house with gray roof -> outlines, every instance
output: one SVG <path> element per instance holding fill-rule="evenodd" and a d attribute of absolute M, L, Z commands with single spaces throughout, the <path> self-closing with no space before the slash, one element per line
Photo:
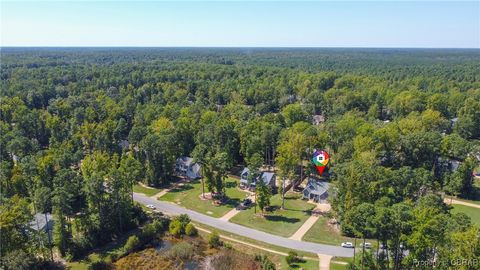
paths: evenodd
<path fill-rule="evenodd" d="M 249 179 L 250 170 L 248 168 L 244 168 L 240 175 L 240 187 L 243 188 L 247 188 L 251 190 L 255 190 L 257 180 L 261 179 L 265 185 L 271 187 L 271 188 L 275 188 L 276 184 L 276 177 L 274 173 L 272 172 L 261 172 L 259 176 L 252 178 L 254 179 Z"/>
<path fill-rule="evenodd" d="M 53 229 L 54 221 L 50 213 L 37 213 L 33 216 L 33 220 L 29 223 L 29 225 L 32 230 L 39 231 L 49 232 L 49 235 Z"/>
<path fill-rule="evenodd" d="M 311 178 L 309 178 L 308 182 L 303 191 L 303 198 L 309 200 L 313 200 L 314 202 L 318 202 L 322 203 L 326 202 L 326 201 L 328 197 L 328 193 L 329 183 L 324 181 L 319 181 L 315 179 Z"/>
<path fill-rule="evenodd" d="M 201 166 L 198 164 L 193 162 L 193 158 L 189 157 L 180 157 L 176 159 L 175 167 L 175 171 L 178 175 L 188 177 L 186 178 L 192 179 L 196 179 L 201 178 L 201 176 L 200 172 Z"/>

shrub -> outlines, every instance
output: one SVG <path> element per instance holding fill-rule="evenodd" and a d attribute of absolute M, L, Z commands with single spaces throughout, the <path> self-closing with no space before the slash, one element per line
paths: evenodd
<path fill-rule="evenodd" d="M 290 251 L 288 254 L 287 258 L 286 256 L 286 261 L 289 266 L 291 266 L 295 263 L 298 262 L 298 254 L 294 251 Z"/>
<path fill-rule="evenodd" d="M 185 228 L 190 222 L 191 221 L 188 215 L 184 214 L 183 214 L 179 215 L 180 216 L 174 218 L 174 220 L 179 220 L 181 223 L 183 228 Z"/>
<path fill-rule="evenodd" d="M 129 253 L 135 250 L 140 246 L 140 242 L 139 238 L 135 235 L 129 237 L 123 248 L 126 253 Z"/>
<path fill-rule="evenodd" d="M 87 269 L 90 270 L 109 270 L 114 269 L 113 265 L 104 261 L 96 261 L 89 264 Z"/>
<path fill-rule="evenodd" d="M 139 235 L 139 239 L 140 239 L 142 243 L 146 243 L 152 240 L 156 235 L 156 230 L 154 225 L 152 224 L 147 224 L 142 228 L 140 233 Z"/>
<path fill-rule="evenodd" d="M 213 231 L 210 235 L 208 241 L 209 247 L 214 248 L 220 247 L 222 244 L 221 240 L 220 239 L 219 235 L 217 231 Z"/>
<path fill-rule="evenodd" d="M 36 260 L 34 256 L 23 251 L 23 250 L 19 249 L 18 250 L 14 250 L 6 254 L 4 257 L 0 258 L 0 269 L 11 270 L 26 270 L 30 269 L 36 264 Z"/>
<path fill-rule="evenodd" d="M 195 227 L 192 223 L 188 223 L 185 228 L 185 234 L 189 236 L 196 236 L 198 233 L 197 229 Z"/>
<path fill-rule="evenodd" d="M 265 255 L 256 255 L 255 258 L 255 260 L 259 262 L 261 265 L 261 269 L 264 270 L 275 270 L 275 264 Z"/>
<path fill-rule="evenodd" d="M 182 235 L 183 231 L 182 228 L 182 224 L 179 220 L 175 219 L 171 221 L 169 227 L 169 233 L 177 237 L 181 235 Z"/>

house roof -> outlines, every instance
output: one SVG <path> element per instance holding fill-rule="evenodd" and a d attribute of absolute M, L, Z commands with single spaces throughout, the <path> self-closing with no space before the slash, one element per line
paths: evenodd
<path fill-rule="evenodd" d="M 196 174 L 201 172 L 200 171 L 201 166 L 199 164 L 195 163 L 191 166 L 191 168 L 192 172 Z"/>
<path fill-rule="evenodd" d="M 327 182 L 322 181 L 318 181 L 314 179 L 310 178 L 305 188 L 306 189 L 311 193 L 318 195 L 321 195 L 328 191 L 329 185 L 329 183 Z"/>
<path fill-rule="evenodd" d="M 312 120 L 313 118 L 313 122 L 316 126 L 317 125 L 324 122 L 325 121 L 325 117 L 322 115 L 313 115 Z"/>
<path fill-rule="evenodd" d="M 261 176 L 261 177 L 263 181 L 266 185 L 269 185 L 274 175 L 274 173 L 270 172 L 263 172 Z"/>
<path fill-rule="evenodd" d="M 184 157 L 186 156 L 177 158 L 176 162 L 179 163 L 183 164 L 187 166 L 190 166 L 193 162 L 193 158 L 189 157 Z"/>
<path fill-rule="evenodd" d="M 262 172 L 260 176 L 265 184 L 268 185 L 269 185 L 272 180 L 275 174 L 271 172 Z M 242 177 L 244 174 L 248 174 L 250 171 L 246 166 L 242 171 L 240 175 L 241 175 L 241 179 L 240 181 L 243 183 L 248 181 L 248 180 Z M 256 179 L 253 182 L 254 185 Z"/>
<path fill-rule="evenodd" d="M 41 230 L 43 230 L 46 226 L 48 220 L 49 224 L 50 223 L 53 221 L 50 213 L 44 214 L 45 213 L 36 213 L 33 218 L 29 225 L 34 230 L 38 230 L 38 228 Z M 45 219 L 45 215 L 47 216 L 47 221 Z M 37 225 L 38 222 L 38 226 Z"/>

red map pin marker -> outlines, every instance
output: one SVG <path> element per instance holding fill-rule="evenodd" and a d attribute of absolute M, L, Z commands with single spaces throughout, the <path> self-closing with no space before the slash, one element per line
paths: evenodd
<path fill-rule="evenodd" d="M 322 150 L 316 150 L 313 154 L 312 160 L 318 171 L 320 175 L 322 175 L 329 161 L 329 155 L 326 151 Z"/>

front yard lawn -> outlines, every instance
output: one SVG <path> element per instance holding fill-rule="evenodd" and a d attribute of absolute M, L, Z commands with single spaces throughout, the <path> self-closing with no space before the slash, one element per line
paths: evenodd
<path fill-rule="evenodd" d="M 304 241 L 320 243 L 327 244 L 339 245 L 343 242 L 354 242 L 354 239 L 347 237 L 342 236 L 341 234 L 334 229 L 328 225 L 328 218 L 321 216 L 316 222 L 310 229 L 303 237 L 302 240 Z"/>
<path fill-rule="evenodd" d="M 242 200 L 248 196 L 247 192 L 242 191 L 237 188 L 238 180 L 229 177 L 226 181 L 226 194 L 229 199 L 225 204 L 219 205 L 214 205 L 212 200 L 203 200 L 200 198 L 202 193 L 202 184 L 200 180 L 194 182 L 186 183 L 182 186 L 173 189 L 163 196 L 158 199 L 160 200 L 173 202 L 186 208 L 196 211 L 200 213 L 209 215 L 213 217 L 220 217 L 224 215 L 229 211 L 237 206 Z"/>
<path fill-rule="evenodd" d="M 462 205 L 457 204 L 453 204 L 453 209 L 451 210 L 453 213 L 457 213 L 460 212 L 464 213 L 470 217 L 473 223 L 480 225 L 480 209 L 478 208 Z"/>
<path fill-rule="evenodd" d="M 280 194 L 276 194 L 271 199 L 271 203 L 273 210 L 272 212 L 265 212 L 264 217 L 254 214 L 254 208 L 252 207 L 239 213 L 230 220 L 231 222 L 270 233 L 286 237 L 293 235 L 310 216 L 311 212 L 315 206 L 300 199 L 298 195 L 292 194 L 287 194 L 285 201 L 285 208 L 283 211 L 281 208 L 282 199 Z M 257 207 L 257 213 L 260 211 Z"/>
<path fill-rule="evenodd" d="M 163 189 L 153 188 L 148 188 L 138 184 L 137 184 L 133 186 L 133 191 L 136 193 L 142 193 L 150 197 L 160 192 Z"/>

